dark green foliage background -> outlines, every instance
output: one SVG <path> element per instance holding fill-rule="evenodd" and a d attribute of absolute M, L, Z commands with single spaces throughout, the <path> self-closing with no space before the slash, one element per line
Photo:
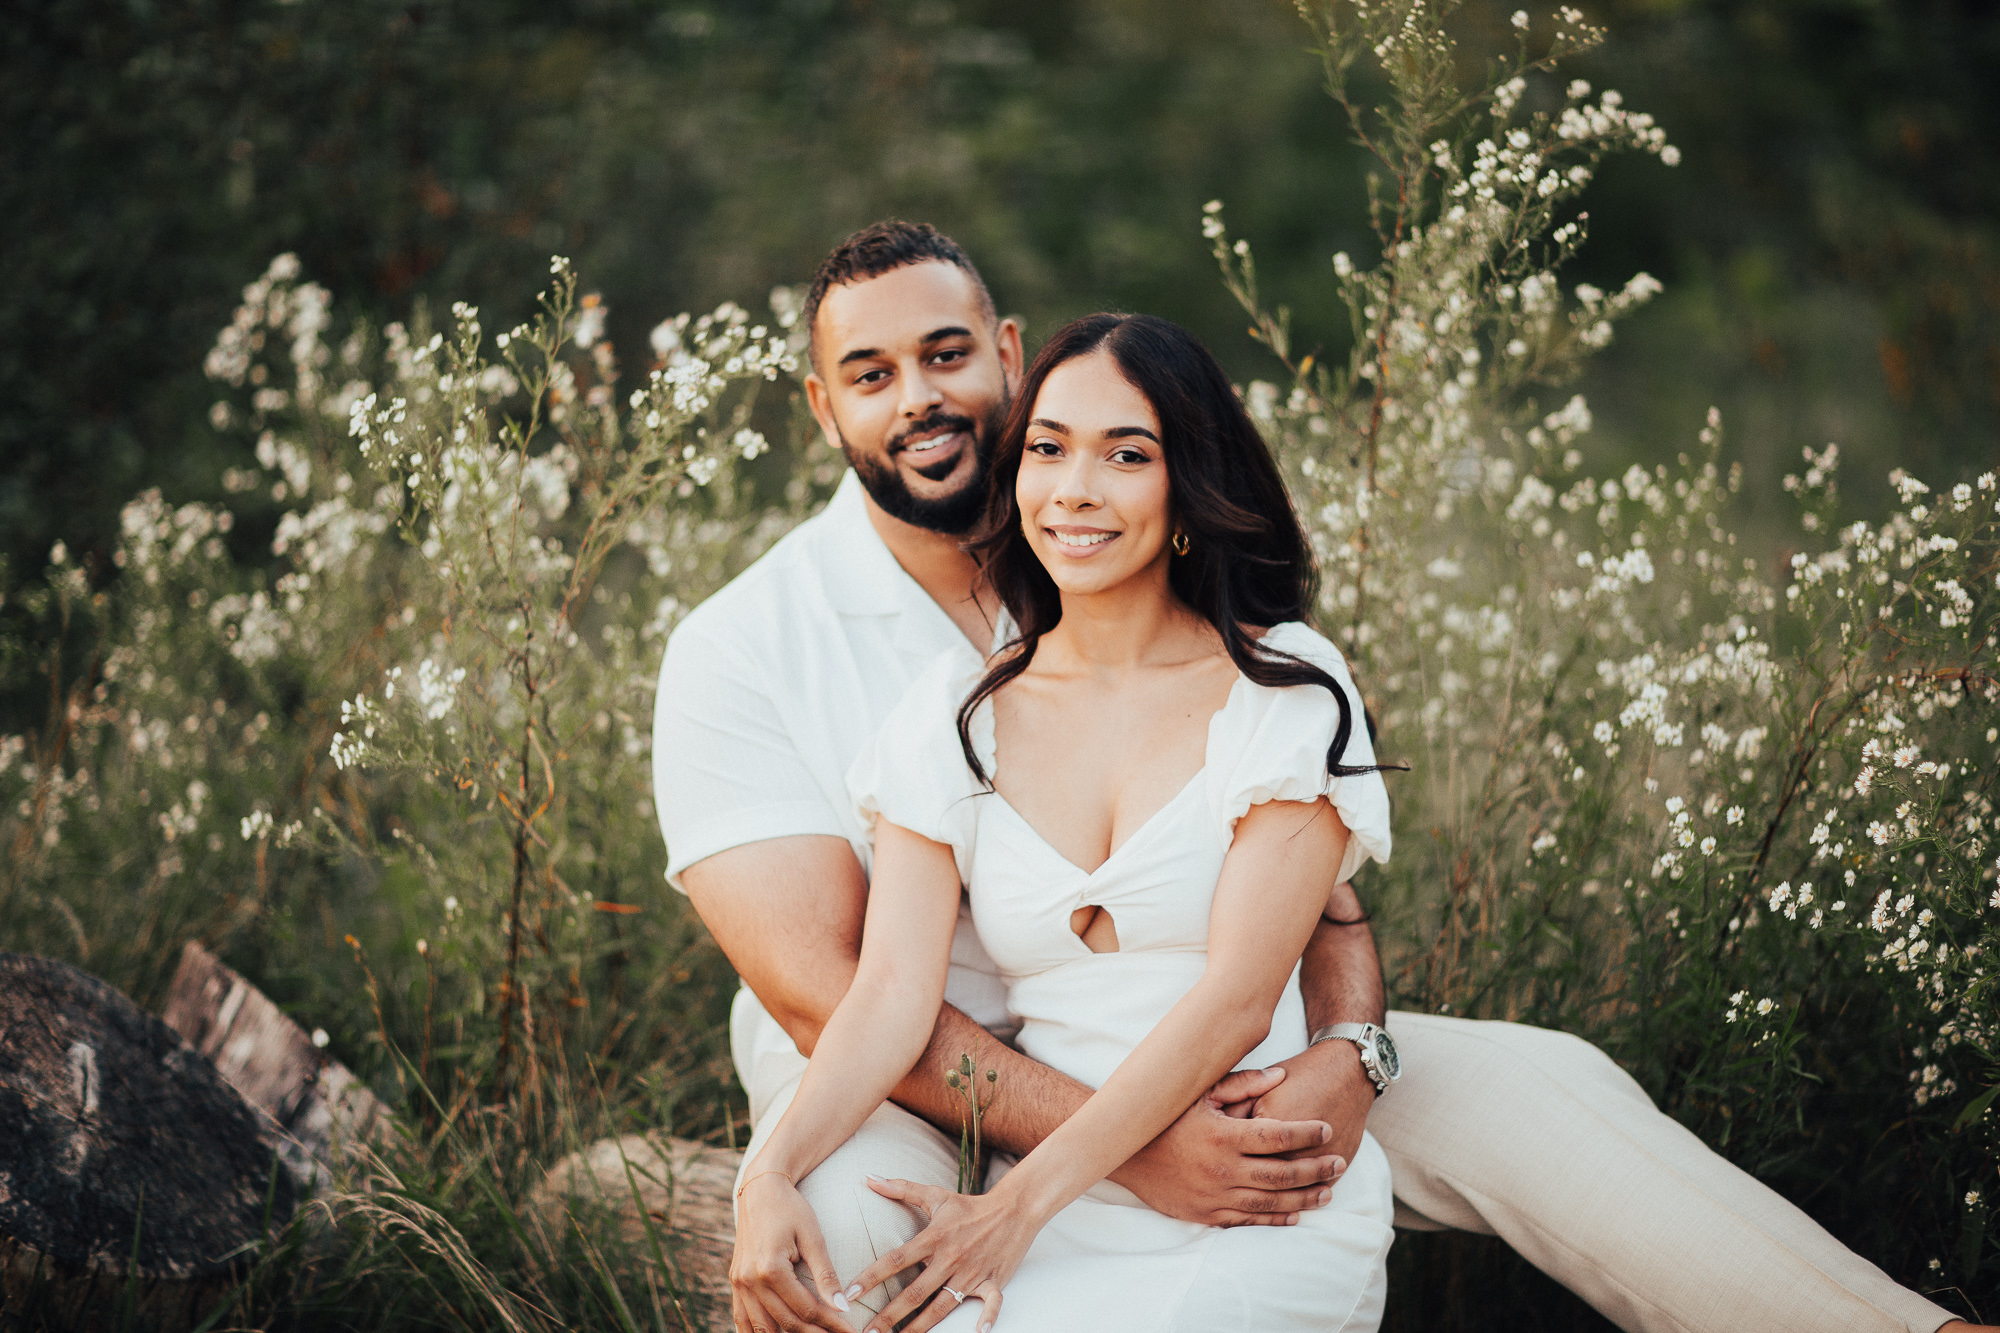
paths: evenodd
<path fill-rule="evenodd" d="M 802 279 L 831 241 L 884 213 L 929 218 L 963 240 L 1032 337 L 1094 306 L 1155 310 L 1196 327 L 1244 377 L 1269 371 L 1212 274 L 1195 223 L 1205 198 L 1227 198 L 1233 230 L 1256 243 L 1267 288 L 1295 307 L 1307 343 L 1341 344 L 1327 259 L 1336 248 L 1367 255 L 1361 162 L 1302 49 L 1305 32 L 1281 0 L 1028 0 L 1024 3 L 770 0 L 693 7 L 628 0 L 257 3 L 252 0 L 54 0 L 20 9 L 5 27 L 0 126 L 0 546 L 18 578 L 38 568 L 56 537 L 101 560 L 125 498 L 156 483 L 173 499 L 210 496 L 248 441 L 209 429 L 200 359 L 243 283 L 286 248 L 354 310 L 393 318 L 419 300 L 479 302 L 501 328 L 551 251 L 567 252 L 613 308 L 613 337 L 634 349 L 654 319 Z M 1615 283 L 1642 266 L 1667 281 L 1668 294 L 1624 332 L 1592 377 L 1603 448 L 1639 456 L 1674 446 L 1719 401 L 1752 468 L 1752 500 L 1807 445 L 1839 440 L 1869 478 L 1896 460 L 1937 478 L 1989 463 L 2000 404 L 2000 183 L 1987 148 L 2000 126 L 2000 16 L 1975 0 L 1621 0 L 1590 8 L 1614 38 L 1582 73 L 1659 116 L 1686 154 L 1676 171 L 1644 159 L 1613 163 L 1591 190 L 1594 239 L 1577 277 Z M 1468 5 L 1459 22 L 1469 65 L 1502 42 L 1511 3 Z"/>

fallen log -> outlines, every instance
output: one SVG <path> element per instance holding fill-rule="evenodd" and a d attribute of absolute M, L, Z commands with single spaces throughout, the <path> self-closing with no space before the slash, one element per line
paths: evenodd
<path fill-rule="evenodd" d="M 523 1211 L 558 1243 L 577 1218 L 602 1248 L 601 1222 L 610 1222 L 612 1245 L 633 1263 L 651 1264 L 657 1238 L 695 1320 L 721 1312 L 726 1326 L 728 1303 L 727 1269 L 733 1244 L 733 1186 L 741 1154 L 667 1136 L 636 1134 L 598 1141 L 554 1163 L 527 1196 Z M 164 1021 L 215 1064 L 218 1071 L 255 1111 L 264 1137 L 302 1185 L 325 1183 L 329 1167 L 341 1152 L 390 1129 L 390 1113 L 346 1069 L 330 1059 L 277 1006 L 197 943 L 188 943 L 170 986 Z"/>
<path fill-rule="evenodd" d="M 220 1299 L 245 1270 L 258 1245 L 286 1224 L 294 1207 L 293 1183 L 262 1138 L 253 1112 L 210 1063 L 160 1020 L 144 1013 L 114 988 L 64 963 L 0 952 L 0 1304 L 1 1323 L 90 1329 L 137 1322 L 163 1328 L 186 1327 Z"/>
<path fill-rule="evenodd" d="M 350 1145 L 365 1143 L 390 1127 L 389 1112 L 357 1078 L 315 1046 L 304 1030 L 259 991 L 196 942 L 187 943 L 172 981 L 163 1017 L 166 1024 L 211 1061 L 221 1075 L 257 1113 L 261 1130 L 299 1185 L 317 1188 L 329 1182 L 329 1165 Z"/>

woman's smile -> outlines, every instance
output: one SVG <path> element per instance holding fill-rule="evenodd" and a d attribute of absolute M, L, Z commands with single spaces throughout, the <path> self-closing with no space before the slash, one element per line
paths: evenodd
<path fill-rule="evenodd" d="M 1072 558 L 1083 558 L 1095 553 L 1122 534 L 1115 531 L 1066 525 L 1060 525 L 1044 528 L 1062 549 L 1064 554 Z"/>

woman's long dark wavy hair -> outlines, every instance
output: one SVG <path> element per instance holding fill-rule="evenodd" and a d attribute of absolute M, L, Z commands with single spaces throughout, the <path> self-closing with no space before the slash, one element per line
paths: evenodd
<path fill-rule="evenodd" d="M 977 707 L 1030 666 L 1039 641 L 1061 618 L 1060 592 L 1025 537 L 1015 491 L 1029 422 L 1040 388 L 1053 370 L 1067 361 L 1102 350 L 1112 356 L 1124 377 L 1145 396 L 1158 416 L 1174 521 L 1187 538 L 1187 552 L 1171 556 L 1169 583 L 1176 595 L 1213 626 L 1240 673 L 1265 686 L 1317 685 L 1333 693 L 1341 716 L 1326 762 L 1330 776 L 1349 776 L 1384 770 L 1382 765 L 1349 765 L 1342 762 L 1354 725 L 1348 697 L 1329 673 L 1308 661 L 1266 646 L 1244 629 L 1308 618 L 1318 584 L 1311 551 L 1275 462 L 1220 366 L 1200 342 L 1176 324 L 1151 316 L 1101 313 L 1078 319 L 1056 333 L 1038 353 L 1011 408 L 994 457 L 983 516 L 966 545 L 1020 630 L 959 709 L 957 723 L 965 759 L 982 782 L 991 784 L 971 742 L 970 723 Z"/>

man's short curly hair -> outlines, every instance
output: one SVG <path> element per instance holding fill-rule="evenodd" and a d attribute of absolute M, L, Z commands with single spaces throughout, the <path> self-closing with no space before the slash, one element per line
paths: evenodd
<path fill-rule="evenodd" d="M 996 308 L 981 275 L 960 246 L 930 225 L 888 218 L 850 234 L 821 262 L 810 283 L 803 312 L 817 369 L 816 317 L 827 292 L 834 287 L 863 281 L 911 264 L 933 261 L 948 262 L 966 273 L 975 287 L 983 317 L 991 326 L 996 319 Z"/>

